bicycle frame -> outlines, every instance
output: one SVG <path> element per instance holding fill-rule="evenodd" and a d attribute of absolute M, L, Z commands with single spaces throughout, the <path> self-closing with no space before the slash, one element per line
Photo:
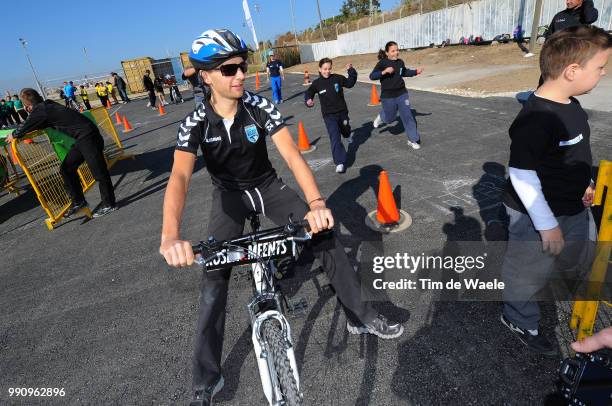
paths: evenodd
<path fill-rule="evenodd" d="M 299 392 L 300 383 L 291 334 L 291 328 L 283 313 L 283 300 L 282 293 L 276 289 L 273 276 L 275 269 L 272 259 L 291 256 L 295 258 L 297 254 L 296 241 L 305 241 L 311 238 L 308 232 L 305 237 L 297 237 L 288 232 L 287 226 L 259 232 L 259 220 L 257 215 L 253 215 L 250 222 L 254 233 L 226 242 L 217 242 L 212 239 L 209 244 L 200 243 L 200 248 L 206 247 L 215 252 L 212 256 L 198 263 L 205 265 L 207 270 L 216 270 L 238 265 L 251 264 L 253 296 L 247 307 L 252 328 L 252 339 L 263 390 L 269 404 L 273 406 L 281 406 L 283 402 L 283 396 L 273 361 L 269 355 L 268 344 L 262 335 L 262 327 L 266 321 L 275 320 L 280 324 L 286 353 Z"/>

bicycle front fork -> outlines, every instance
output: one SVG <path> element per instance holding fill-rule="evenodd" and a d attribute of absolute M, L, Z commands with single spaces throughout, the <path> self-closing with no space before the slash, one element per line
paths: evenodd
<path fill-rule="evenodd" d="M 283 404 L 283 396 L 272 357 L 270 355 L 268 347 L 262 335 L 262 327 L 265 321 L 275 320 L 280 324 L 284 338 L 286 354 L 290 364 L 298 389 L 300 388 L 300 382 L 291 335 L 291 331 L 290 326 L 283 314 L 276 310 L 269 310 L 257 315 L 251 314 L 253 322 L 252 327 L 252 339 L 262 385 L 263 391 L 270 406 L 279 406 Z"/>

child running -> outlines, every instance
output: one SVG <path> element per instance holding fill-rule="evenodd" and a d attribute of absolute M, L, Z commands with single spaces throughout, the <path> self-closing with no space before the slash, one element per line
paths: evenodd
<path fill-rule="evenodd" d="M 380 80 L 381 86 L 381 95 L 382 109 L 373 122 L 373 127 L 377 128 L 383 124 L 388 124 L 395 120 L 398 111 L 408 137 L 408 144 L 414 149 L 420 149 L 420 137 L 417 129 L 417 125 L 411 111 L 408 93 L 403 78 L 416 76 L 423 72 L 423 68 L 410 69 L 406 68 L 402 59 L 399 59 L 399 48 L 396 42 L 392 41 L 386 43 L 384 51 L 380 50 L 378 54 L 379 61 L 369 76 L 370 80 Z"/>
<path fill-rule="evenodd" d="M 324 58 L 319 61 L 319 67 L 320 77 L 313 81 L 311 85 L 305 93 L 305 102 L 308 107 L 313 107 L 314 103 L 313 98 L 317 93 L 321 102 L 321 110 L 323 117 L 330 139 L 333 159 L 336 166 L 336 173 L 345 173 L 346 154 L 346 150 L 342 142 L 341 137 L 350 137 L 351 129 L 349 122 L 348 109 L 344 98 L 343 87 L 351 88 L 355 85 L 357 78 L 357 72 L 350 63 L 346 65 L 348 78 L 338 74 L 332 74 L 332 60 L 328 58 Z"/>

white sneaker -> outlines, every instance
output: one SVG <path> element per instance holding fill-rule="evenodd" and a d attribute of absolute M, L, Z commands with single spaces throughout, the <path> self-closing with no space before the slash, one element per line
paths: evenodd
<path fill-rule="evenodd" d="M 379 128 L 383 123 L 382 119 L 379 113 L 375 119 L 374 119 L 373 123 L 373 127 L 375 128 Z"/>
<path fill-rule="evenodd" d="M 417 142 L 412 142 L 408 140 L 407 142 L 413 149 L 417 150 L 421 148 L 420 144 L 416 143 Z"/>
<path fill-rule="evenodd" d="M 345 172 L 345 168 L 343 164 L 340 164 L 336 166 L 336 173 L 343 173 Z"/>
<path fill-rule="evenodd" d="M 147 107 L 151 107 L 151 103 L 149 101 L 147 104 Z"/>

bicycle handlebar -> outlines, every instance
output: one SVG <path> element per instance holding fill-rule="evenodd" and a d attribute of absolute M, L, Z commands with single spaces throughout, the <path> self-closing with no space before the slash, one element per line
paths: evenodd
<path fill-rule="evenodd" d="M 225 268 L 229 266 L 249 264 L 262 260 L 292 256 L 296 255 L 295 243 L 306 242 L 312 238 L 308 222 L 304 220 L 299 222 L 292 222 L 282 226 L 256 232 L 225 241 L 218 241 L 212 240 L 208 242 L 201 241 L 192 247 L 194 254 L 200 256 L 194 261 L 210 270 L 215 270 Z"/>

